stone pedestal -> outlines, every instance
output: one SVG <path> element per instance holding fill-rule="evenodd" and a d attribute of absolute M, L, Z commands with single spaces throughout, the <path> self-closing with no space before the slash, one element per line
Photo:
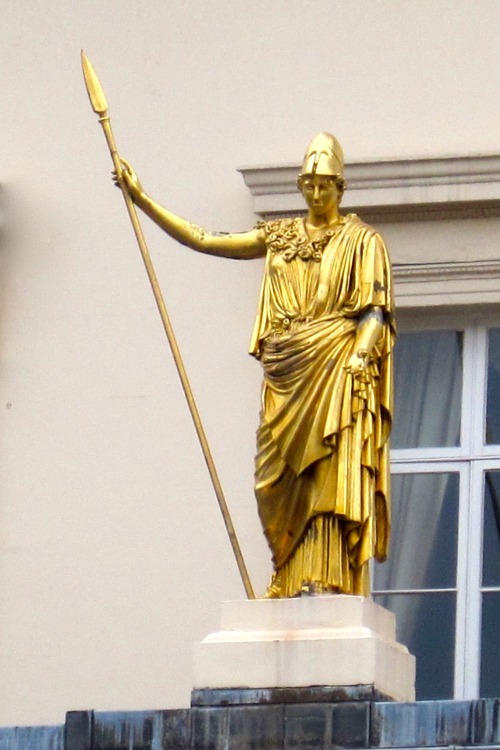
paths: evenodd
<path fill-rule="evenodd" d="M 414 701 L 415 660 L 405 647 L 395 641 L 395 616 L 368 598 L 339 595 L 270 600 L 236 601 L 223 603 L 221 630 L 206 637 L 204 641 L 195 645 L 194 662 L 194 692 L 234 689 L 304 688 L 314 686 L 357 689 L 365 696 L 367 691 L 390 700 Z"/>

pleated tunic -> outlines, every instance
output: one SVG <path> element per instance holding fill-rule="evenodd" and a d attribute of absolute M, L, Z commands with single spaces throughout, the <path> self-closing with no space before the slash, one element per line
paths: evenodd
<path fill-rule="evenodd" d="M 303 219 L 282 219 L 259 224 L 265 234 L 267 247 L 265 271 L 250 352 L 261 361 L 264 372 L 261 418 L 257 436 L 255 492 L 262 525 L 272 553 L 275 574 L 270 589 L 272 596 L 296 596 L 312 585 L 316 591 L 368 594 L 368 559 L 385 560 L 390 523 L 388 442 L 392 410 L 392 348 L 394 337 L 391 270 L 386 248 L 379 234 L 351 213 L 319 241 L 311 242 Z M 375 306 L 383 310 L 384 325 L 365 374 L 353 377 L 345 368 L 354 348 L 359 319 Z"/>

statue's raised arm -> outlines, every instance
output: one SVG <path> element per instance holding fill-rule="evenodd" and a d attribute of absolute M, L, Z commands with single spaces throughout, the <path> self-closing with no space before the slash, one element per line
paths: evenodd
<path fill-rule="evenodd" d="M 172 237 L 181 243 L 199 252 L 224 257 L 238 259 L 251 259 L 264 256 L 266 251 L 264 232 L 259 228 L 244 233 L 226 234 L 213 234 L 202 228 L 174 214 L 156 202 L 144 192 L 135 172 L 125 159 L 121 159 L 121 172 L 116 181 L 123 180 L 134 203 L 158 225 Z"/>

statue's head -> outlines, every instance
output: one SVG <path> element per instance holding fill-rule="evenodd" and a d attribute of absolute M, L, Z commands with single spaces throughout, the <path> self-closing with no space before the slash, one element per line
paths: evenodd
<path fill-rule="evenodd" d="M 338 192 L 337 204 L 339 203 L 344 191 L 346 184 L 344 177 L 344 161 L 343 152 L 339 142 L 332 134 L 321 132 L 313 138 L 308 147 L 304 158 L 301 171 L 297 181 L 298 186 L 309 205 L 308 197 L 304 188 L 313 181 L 331 182 L 335 184 Z"/>

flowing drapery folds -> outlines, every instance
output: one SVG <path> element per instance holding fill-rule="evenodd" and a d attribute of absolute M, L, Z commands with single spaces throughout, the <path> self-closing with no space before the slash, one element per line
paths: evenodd
<path fill-rule="evenodd" d="M 255 489 L 261 521 L 273 555 L 275 596 L 294 596 L 311 583 L 321 590 L 368 594 L 367 563 L 371 557 L 385 559 L 390 522 L 389 515 L 388 441 L 392 409 L 392 347 L 394 336 L 391 273 L 386 249 L 380 235 L 353 215 L 346 216 L 316 243 L 309 240 L 304 219 L 277 220 L 263 223 L 267 245 L 267 259 L 258 312 L 250 352 L 260 359 L 264 370 L 261 421 L 258 432 Z M 373 307 L 381 308 L 385 322 L 365 373 L 353 377 L 345 367 L 353 351 L 359 320 Z"/>

